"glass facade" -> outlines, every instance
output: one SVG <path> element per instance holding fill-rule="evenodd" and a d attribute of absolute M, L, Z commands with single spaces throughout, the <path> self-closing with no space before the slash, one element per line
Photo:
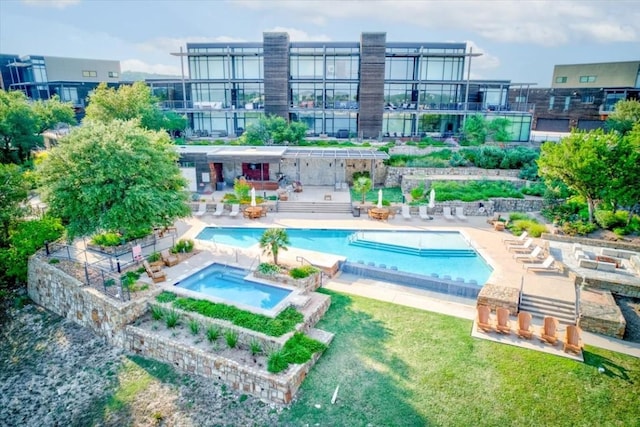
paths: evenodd
<path fill-rule="evenodd" d="M 509 81 L 483 82 L 465 80 L 467 55 L 465 43 L 386 43 L 382 51 L 374 55 L 384 55 L 384 76 L 382 85 L 373 98 L 382 99 L 379 111 L 376 125 L 382 136 L 421 136 L 428 133 L 446 135 L 458 132 L 467 115 L 479 112 L 509 111 L 508 98 Z M 361 62 L 363 51 L 360 43 L 338 42 L 288 42 L 288 67 L 278 63 L 276 73 L 288 69 L 288 119 L 306 123 L 309 135 L 358 135 L 361 110 L 360 92 L 363 79 Z M 264 73 L 265 51 L 262 43 L 188 44 L 187 53 L 191 88 L 190 92 L 192 123 L 195 131 L 203 133 L 237 134 L 259 118 L 265 107 L 265 86 L 272 88 Z M 519 124 L 515 134 L 522 135 Z"/>

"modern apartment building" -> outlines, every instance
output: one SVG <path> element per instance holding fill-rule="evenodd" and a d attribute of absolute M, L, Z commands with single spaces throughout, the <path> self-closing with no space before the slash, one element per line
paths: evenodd
<path fill-rule="evenodd" d="M 237 135 L 265 114 L 273 114 L 306 124 L 310 135 L 370 138 L 422 136 L 426 134 L 449 135 L 459 133 L 467 116 L 474 114 L 510 119 L 513 140 L 528 141 L 531 123 L 530 107 L 525 104 L 513 105 L 508 103 L 509 81 L 478 81 L 469 79 L 471 57 L 465 43 L 387 42 L 385 33 L 363 33 L 359 42 L 291 42 L 287 33 L 264 33 L 262 43 L 189 43 L 184 52 L 173 53 L 187 63 L 189 78 L 183 78 L 183 99 L 166 99 L 163 106 L 186 114 L 195 135 L 206 136 Z M 155 90 L 163 91 L 162 83 L 155 83 Z M 167 89 L 175 83 L 166 82 Z"/>
<path fill-rule="evenodd" d="M 525 91 L 510 89 L 509 99 L 512 104 L 522 102 L 535 105 L 533 129 L 543 131 L 569 132 L 573 128 L 585 130 L 603 127 L 607 117 L 614 109 L 615 103 L 621 100 L 640 99 L 640 61 L 581 64 L 555 65 L 550 88 L 537 88 Z"/>
<path fill-rule="evenodd" d="M 62 101 L 73 103 L 78 115 L 82 116 L 88 95 L 99 83 L 104 82 L 111 86 L 119 86 L 120 78 L 120 62 L 116 60 L 102 60 L 31 55 L 21 57 L 17 55 L 0 54 L 0 71 L 2 88 L 6 90 L 21 90 L 32 100 L 48 99 L 57 94 Z"/>

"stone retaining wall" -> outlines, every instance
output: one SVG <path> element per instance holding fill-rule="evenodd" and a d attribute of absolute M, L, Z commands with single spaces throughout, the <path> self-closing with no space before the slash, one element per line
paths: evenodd
<path fill-rule="evenodd" d="M 254 270 L 253 274 L 256 278 L 260 278 L 266 280 L 284 284 L 289 286 L 293 286 L 306 292 L 312 292 L 318 289 L 321 285 L 321 272 L 314 273 L 305 278 L 296 279 L 286 274 L 264 274 Z"/>
<path fill-rule="evenodd" d="M 133 300 L 125 302 L 114 299 L 84 284 L 37 256 L 32 256 L 29 261 L 27 290 L 30 298 L 36 303 L 59 315 L 88 328 L 98 335 L 104 337 L 113 345 L 122 346 L 122 332 L 125 326 L 142 315 L 149 308 L 145 299 Z M 159 294 L 160 289 L 153 291 L 151 295 Z"/>
<path fill-rule="evenodd" d="M 239 363 L 202 350 L 171 341 L 154 334 L 133 326 L 127 326 L 125 330 L 124 349 L 129 351 L 168 363 L 187 373 L 200 375 L 209 378 L 222 381 L 238 391 L 251 394 L 264 400 L 281 404 L 289 404 L 311 368 L 319 358 L 322 353 L 317 353 L 312 356 L 311 360 L 301 365 L 290 365 L 285 373 L 273 374 L 265 371 L 243 366 Z"/>
<path fill-rule="evenodd" d="M 504 169 L 485 169 L 474 167 L 425 168 L 423 167 L 387 167 L 387 173 L 385 183 L 385 187 L 393 187 L 402 186 L 404 190 L 403 179 L 413 175 L 423 180 L 426 179 L 433 181 L 444 180 L 445 175 L 469 176 L 492 177 L 502 176 L 510 178 L 518 178 L 520 173 L 519 169 L 510 170 Z"/>
<path fill-rule="evenodd" d="M 551 234 L 549 233 L 542 233 L 541 239 L 572 243 L 579 243 L 584 245 L 628 250 L 636 252 L 640 252 L 640 245 L 629 242 L 600 240 L 583 237 L 572 236 Z"/>
<path fill-rule="evenodd" d="M 583 290 L 581 294 L 580 311 L 577 325 L 586 331 L 614 337 L 621 339 L 623 338 L 626 326 L 626 321 L 621 311 L 610 292 L 606 291 L 595 291 Z"/>
<path fill-rule="evenodd" d="M 517 316 L 519 308 L 520 291 L 515 288 L 495 285 L 493 284 L 485 284 L 481 290 L 477 298 L 477 305 L 488 305 L 494 313 L 498 307 L 507 308 L 511 316 Z"/>

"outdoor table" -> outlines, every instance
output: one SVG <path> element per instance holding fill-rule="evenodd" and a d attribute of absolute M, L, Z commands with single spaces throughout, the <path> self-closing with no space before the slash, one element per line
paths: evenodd
<path fill-rule="evenodd" d="M 389 216 L 389 210 L 385 208 L 373 208 L 369 210 L 369 215 L 372 219 L 379 220 L 387 220 Z"/>
<path fill-rule="evenodd" d="M 256 219 L 261 217 L 262 215 L 262 210 L 263 208 L 259 206 L 251 206 L 244 209 L 244 216 L 247 218 L 252 219 Z"/>

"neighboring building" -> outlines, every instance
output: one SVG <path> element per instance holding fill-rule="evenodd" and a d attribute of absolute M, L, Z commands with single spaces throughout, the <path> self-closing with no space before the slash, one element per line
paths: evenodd
<path fill-rule="evenodd" d="M 510 103 L 524 102 L 535 106 L 533 129 L 538 131 L 569 132 L 572 128 L 587 130 L 603 127 L 608 115 L 613 111 L 615 103 L 621 100 L 640 99 L 640 61 L 561 65 L 555 65 L 550 88 L 527 89 L 526 91 L 511 89 L 509 95 Z"/>
<path fill-rule="evenodd" d="M 432 134 L 445 136 L 459 133 L 467 116 L 480 113 L 488 117 L 505 117 L 512 123 L 511 130 L 514 140 L 528 142 L 531 123 L 530 107 L 523 103 L 517 106 L 507 103 L 510 81 L 468 81 L 468 56 L 466 43 L 406 43 L 386 42 L 386 33 L 362 33 L 360 42 L 290 42 L 288 33 L 264 33 L 262 43 L 189 43 L 185 52 L 173 53 L 187 59 L 189 79 L 182 82 L 187 91 L 182 97 L 168 98 L 163 107 L 186 113 L 194 136 L 216 136 L 239 135 L 251 123 L 255 123 L 263 114 L 275 114 L 290 120 L 306 123 L 312 136 L 357 137 L 371 139 L 418 136 Z M 148 82 L 156 90 L 162 90 L 157 83 Z M 176 82 L 166 82 L 178 92 Z"/>
<path fill-rule="evenodd" d="M 2 78 L 2 88 L 6 90 L 21 90 L 32 100 L 48 99 L 57 94 L 62 101 L 72 103 L 79 117 L 83 117 L 88 95 L 100 82 L 105 82 L 110 86 L 118 86 L 120 82 L 120 62 L 115 60 L 102 60 L 45 56 L 30 55 L 21 57 L 17 55 L 0 54 L 0 74 Z"/>

